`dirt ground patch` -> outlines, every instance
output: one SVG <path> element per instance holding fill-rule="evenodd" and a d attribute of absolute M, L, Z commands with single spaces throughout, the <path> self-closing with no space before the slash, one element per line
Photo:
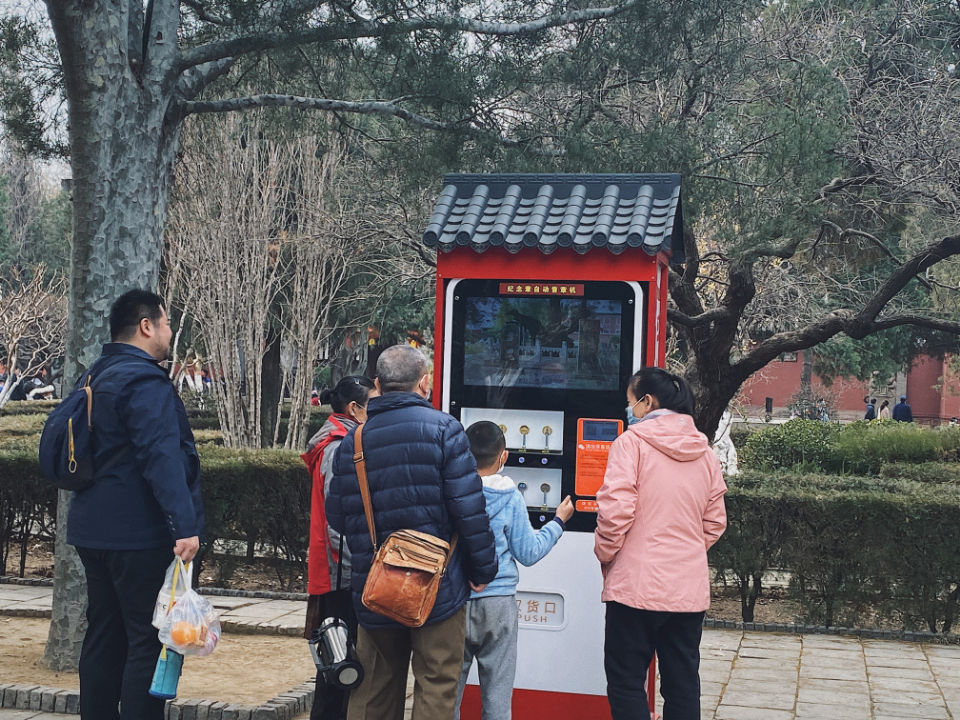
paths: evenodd
<path fill-rule="evenodd" d="M 205 699 L 244 704 L 260 704 L 312 678 L 315 673 L 305 639 L 294 637 L 232 634 L 226 632 L 214 653 L 206 658 L 186 657 L 177 697 L 184 698 Z M 79 679 L 76 673 L 56 673 L 42 666 L 40 662 L 47 636 L 49 620 L 40 618 L 0 617 L 0 683 L 17 683 L 26 682 L 64 689 L 79 688 Z"/>

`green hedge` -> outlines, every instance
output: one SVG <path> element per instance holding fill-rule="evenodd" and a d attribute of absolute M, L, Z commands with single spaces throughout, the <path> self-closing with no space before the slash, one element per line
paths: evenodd
<path fill-rule="evenodd" d="M 296 452 L 276 450 L 254 451 L 229 450 L 211 443 L 199 445 L 203 475 L 203 490 L 206 519 L 206 541 L 203 551 L 208 552 L 215 540 L 238 540 L 247 548 L 259 546 L 275 558 L 279 579 L 289 587 L 298 576 L 305 577 L 311 482 L 304 464 Z M 36 456 L 36 436 L 29 438 L 29 447 L 0 449 L 0 556 L 3 574 L 17 569 L 23 575 L 22 564 L 7 562 L 11 553 L 24 554 L 32 529 L 41 528 L 48 537 L 53 537 L 56 513 L 56 491 L 41 476 Z"/>
<path fill-rule="evenodd" d="M 869 461 L 880 469 L 872 476 L 788 472 L 783 470 L 749 470 L 728 480 L 728 530 L 710 553 L 711 563 L 740 588 L 744 619 L 752 619 L 753 604 L 762 590 L 762 573 L 773 566 L 788 569 L 793 577 L 790 593 L 799 601 L 803 620 L 831 625 L 898 623 L 907 629 L 924 628 L 945 633 L 954 627 L 960 589 L 960 464 L 934 460 L 950 456 L 960 435 L 953 430 L 934 431 L 882 423 L 854 423 L 852 431 L 816 421 L 795 421 L 754 434 L 747 443 L 757 458 L 763 450 L 770 464 L 790 462 L 799 466 L 833 462 L 849 470 L 852 452 L 874 453 L 882 459 Z M 216 433 L 197 433 L 203 470 L 207 537 L 206 552 L 214 540 L 235 540 L 245 548 L 260 546 L 277 558 L 278 577 L 288 585 L 305 573 L 310 485 L 308 474 L 296 451 L 234 451 L 215 445 Z M 24 547 L 32 532 L 53 534 L 56 494 L 39 475 L 36 454 L 36 413 L 4 418 L 0 424 L 0 539 L 5 571 L 12 569 L 7 556 Z M 758 435 L 768 444 L 754 445 Z M 785 440 L 778 447 L 770 438 Z M 903 439 L 920 439 L 912 445 Z"/>
<path fill-rule="evenodd" d="M 0 419 L 6 416 L 29 415 L 40 413 L 47 414 L 60 402 L 57 400 L 28 400 L 26 401 L 10 401 L 0 408 Z"/>
<path fill-rule="evenodd" d="M 957 458 L 960 447 L 960 427 L 953 426 L 932 429 L 913 424 L 890 421 L 863 421 L 842 425 L 811 420 L 795 419 L 782 424 L 768 427 L 751 434 L 740 451 L 740 463 L 743 468 L 763 470 L 794 469 L 832 473 L 877 474 L 886 463 L 920 463 Z"/>
<path fill-rule="evenodd" d="M 48 413 L 56 406 L 58 401 L 25 401 L 9 403 L 0 409 L 0 449 L 6 447 L 11 438 L 18 437 L 39 436 Z M 211 433 L 220 433 L 219 420 L 215 409 L 208 407 L 201 409 L 192 407 L 187 409 L 188 420 L 199 442 L 210 442 L 215 440 Z M 311 412 L 308 425 L 308 438 L 316 433 L 329 416 L 329 408 L 314 408 Z M 285 439 L 288 426 L 289 410 L 285 409 L 281 414 L 279 438 L 281 442 Z"/>
<path fill-rule="evenodd" d="M 0 570 L 2 575 L 15 569 L 23 577 L 28 543 L 33 536 L 52 538 L 55 531 L 57 496 L 55 489 L 40 476 L 36 452 L 36 442 L 32 441 L 32 446 L 0 451 Z"/>
<path fill-rule="evenodd" d="M 957 613 L 960 577 L 960 483 L 921 482 L 899 478 L 748 472 L 730 479 L 727 498 L 728 530 L 710 553 L 711 563 L 740 588 L 745 620 L 752 620 L 753 601 L 762 589 L 758 582 L 766 568 L 781 567 L 792 572 L 791 594 L 799 601 L 804 621 L 827 624 L 858 625 L 892 622 L 909 629 L 921 626 L 933 632 L 950 632 Z"/>

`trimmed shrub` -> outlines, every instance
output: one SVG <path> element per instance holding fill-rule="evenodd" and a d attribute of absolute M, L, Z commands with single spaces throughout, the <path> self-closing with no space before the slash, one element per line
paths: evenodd
<path fill-rule="evenodd" d="M 883 479 L 901 479 L 916 482 L 944 483 L 960 484 L 960 463 L 955 462 L 895 463 L 886 463 L 881 466 L 878 476 Z"/>
<path fill-rule="evenodd" d="M 0 410 L 0 418 L 7 416 L 27 415 L 38 414 L 48 414 L 59 402 L 59 400 L 26 400 L 24 401 L 11 401 L 6 403 Z"/>
<path fill-rule="evenodd" d="M 740 455 L 741 467 L 758 470 L 801 469 L 817 472 L 876 475 L 886 463 L 924 463 L 947 459 L 955 459 L 960 451 L 960 428 L 950 427 L 932 429 L 910 423 L 890 421 L 862 421 L 841 425 L 810 420 L 794 419 L 785 423 L 758 430 L 747 439 Z"/>
<path fill-rule="evenodd" d="M 830 464 L 834 453 L 833 446 L 834 439 L 840 431 L 840 425 L 811 420 L 794 419 L 785 423 L 768 427 L 753 433 L 748 437 L 740 454 L 740 464 L 746 468 L 769 470 L 784 468 L 808 467 L 817 468 Z"/>
<path fill-rule="evenodd" d="M 739 452 L 745 445 L 747 441 L 754 433 L 758 432 L 760 428 L 741 423 L 737 423 L 732 425 L 730 429 L 730 438 Z"/>
<path fill-rule="evenodd" d="M 0 574 L 6 574 L 15 566 L 20 577 L 24 576 L 27 548 L 31 536 L 53 537 L 55 530 L 57 499 L 57 490 L 42 477 L 36 455 L 36 440 L 28 448 L 0 450 Z M 16 563 L 11 563 L 14 547 L 18 550 Z"/>
<path fill-rule="evenodd" d="M 288 587 L 300 576 L 305 576 L 311 484 L 305 465 L 296 452 L 275 450 L 253 451 L 230 450 L 211 444 L 198 445 L 202 468 L 206 537 L 202 553 L 208 552 L 215 540 L 239 540 L 249 548 L 260 546 L 275 560 L 279 579 Z M 25 556 L 27 542 L 34 528 L 52 537 L 55 526 L 57 491 L 41 476 L 36 456 L 36 438 L 29 438 L 29 449 L 0 449 L 0 557 L 3 561 L 3 572 L 7 571 L 7 558 L 13 548 L 19 545 L 21 557 Z"/>
<path fill-rule="evenodd" d="M 203 493 L 206 518 L 206 548 L 210 547 L 216 540 L 241 540 L 246 546 L 248 556 L 252 556 L 254 547 L 259 546 L 274 559 L 279 578 L 288 589 L 298 577 L 306 577 L 306 558 L 308 545 L 311 480 L 304 464 L 296 452 L 279 450 L 239 451 L 205 444 L 200 450 L 203 479 Z"/>
<path fill-rule="evenodd" d="M 825 470 L 863 474 L 877 474 L 884 463 L 895 462 L 916 463 L 933 461 L 942 455 L 939 433 L 912 423 L 902 423 L 890 420 L 880 422 L 858 421 L 845 426 L 834 438 L 833 447 L 835 456 Z"/>
<path fill-rule="evenodd" d="M 921 626 L 933 632 L 949 632 L 955 624 L 960 582 L 960 557 L 955 540 L 960 532 L 960 486 L 891 478 L 874 479 L 856 476 L 746 472 L 728 481 L 728 530 L 710 552 L 711 562 L 721 571 L 733 577 L 741 591 L 745 620 L 753 607 L 748 605 L 753 578 L 772 566 L 785 567 L 793 573 L 792 593 L 800 602 L 804 621 L 830 625 L 885 621 L 898 623 L 909 630 Z M 880 614 L 872 618 L 860 617 L 865 606 Z"/>

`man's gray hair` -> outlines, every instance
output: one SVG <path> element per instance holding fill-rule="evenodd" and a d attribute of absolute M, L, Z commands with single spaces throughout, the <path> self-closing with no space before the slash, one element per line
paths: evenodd
<path fill-rule="evenodd" d="M 428 372 L 428 361 L 419 350 L 409 345 L 399 344 L 387 348 L 379 357 L 377 363 L 377 374 L 382 393 L 395 392 L 409 392 L 413 391 L 422 377 Z"/>

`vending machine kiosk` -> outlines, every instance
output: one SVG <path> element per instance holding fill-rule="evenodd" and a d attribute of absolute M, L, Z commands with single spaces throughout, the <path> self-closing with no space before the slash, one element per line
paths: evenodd
<path fill-rule="evenodd" d="M 480 420 L 491 420 L 503 428 L 510 456 L 505 470 L 525 498 L 532 522 L 537 528 L 550 520 L 563 497 L 571 495 L 577 511 L 559 542 L 548 556 L 530 568 L 521 567 L 517 598 L 519 627 L 518 665 L 513 704 L 514 719 L 598 720 L 609 717 L 603 666 L 604 607 L 601 601 L 601 572 L 593 551 L 597 491 L 602 483 L 609 446 L 625 428 L 625 385 L 637 368 L 664 363 L 668 265 L 684 259 L 679 174 L 582 175 L 526 174 L 470 175 L 447 175 L 422 242 L 437 250 L 437 299 L 433 397 L 437 407 L 454 415 L 466 427 Z M 460 709 L 464 720 L 479 719 L 479 692 L 474 668 Z"/>

